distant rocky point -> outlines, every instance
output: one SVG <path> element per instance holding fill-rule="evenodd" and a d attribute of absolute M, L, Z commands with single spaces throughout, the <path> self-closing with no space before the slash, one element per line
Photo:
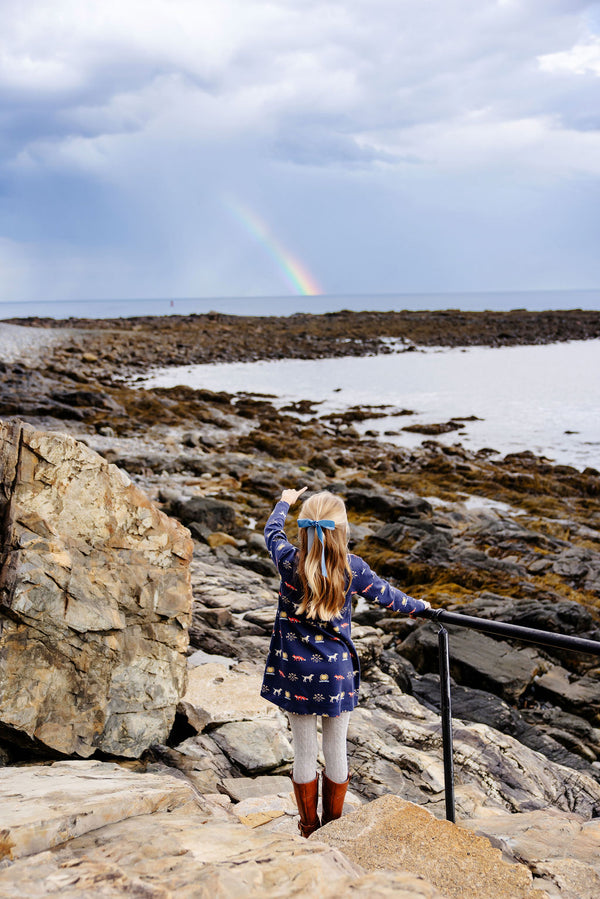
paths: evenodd
<path fill-rule="evenodd" d="M 95 356 L 98 363 L 118 362 L 120 368 L 134 369 L 184 364 L 294 358 L 311 359 L 345 356 L 360 356 L 401 351 L 414 351 L 418 346 L 500 346 L 542 344 L 571 340 L 600 339 L 600 311 L 575 309 L 537 312 L 522 309 L 505 312 L 485 311 L 477 312 L 449 309 L 437 311 L 365 312 L 344 311 L 317 315 L 304 314 L 276 317 L 243 316 L 215 313 L 181 316 L 151 316 L 123 319 L 101 319 L 71 318 L 64 320 L 43 318 L 11 319 L 13 323 L 56 329 L 75 328 L 84 330 L 88 356 Z"/>

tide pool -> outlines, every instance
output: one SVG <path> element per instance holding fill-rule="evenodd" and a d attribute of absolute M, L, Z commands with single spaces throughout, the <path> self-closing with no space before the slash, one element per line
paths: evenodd
<path fill-rule="evenodd" d="M 315 415 L 344 410 L 351 406 L 389 406 L 385 413 L 409 409 L 414 414 L 373 419 L 355 423 L 359 431 L 373 430 L 386 441 L 412 447 L 431 437 L 400 430 L 406 425 L 439 423 L 474 416 L 479 420 L 465 421 L 462 428 L 432 438 L 448 445 L 458 441 L 470 449 L 491 448 L 502 454 L 530 450 L 563 464 L 569 464 L 581 469 L 588 466 L 600 469 L 600 340 L 534 346 L 448 348 L 385 355 L 314 360 L 290 360 L 186 366 L 156 370 L 141 385 L 170 387 L 180 384 L 230 392 L 275 394 L 277 406 L 306 398 L 318 402 Z"/>

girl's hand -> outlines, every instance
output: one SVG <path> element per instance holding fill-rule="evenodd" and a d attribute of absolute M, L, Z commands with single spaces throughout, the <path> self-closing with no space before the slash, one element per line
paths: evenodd
<path fill-rule="evenodd" d="M 299 490 L 287 489 L 282 491 L 281 497 L 281 501 L 287 502 L 291 507 L 298 499 L 307 489 L 306 486 Z"/>
<path fill-rule="evenodd" d="M 425 609 L 421 611 L 424 611 L 431 608 L 431 604 L 427 601 L 426 600 L 422 600 L 420 601 L 424 603 Z M 413 617 L 417 616 L 421 613 L 419 612 L 410 612 L 408 617 Z"/>

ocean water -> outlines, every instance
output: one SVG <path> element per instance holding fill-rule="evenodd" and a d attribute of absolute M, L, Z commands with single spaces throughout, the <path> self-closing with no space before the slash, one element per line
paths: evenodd
<path fill-rule="evenodd" d="M 594 290 L 571 290 L 541 291 L 413 294 L 305 296 L 209 298 L 176 298 L 66 301 L 0 302 L 0 320 L 9 318 L 46 317 L 65 319 L 70 317 L 105 318 L 132 317 L 136 316 L 205 313 L 213 310 L 230 314 L 266 316 L 305 313 L 317 314 L 345 309 L 379 311 L 422 310 L 455 308 L 465 310 L 506 310 L 521 308 L 533 310 L 556 309 L 600 309 L 600 289 Z"/>
<path fill-rule="evenodd" d="M 141 385 L 170 387 L 179 384 L 218 390 L 275 395 L 278 406 L 294 400 L 309 399 L 318 402 L 316 414 L 343 410 L 354 405 L 387 406 L 386 416 L 356 424 L 359 431 L 374 430 L 383 440 L 412 448 L 430 437 L 400 430 L 406 425 L 440 423 L 455 418 L 478 416 L 476 421 L 465 421 L 462 428 L 433 438 L 447 445 L 458 442 L 471 449 L 491 448 L 502 454 L 530 450 L 562 464 L 600 469 L 600 340 L 561 343 L 540 346 L 445 348 L 358 358 L 352 357 L 318 360 L 290 360 L 186 366 L 162 369 L 152 373 Z M 394 415 L 401 410 L 412 410 L 412 415 Z"/>

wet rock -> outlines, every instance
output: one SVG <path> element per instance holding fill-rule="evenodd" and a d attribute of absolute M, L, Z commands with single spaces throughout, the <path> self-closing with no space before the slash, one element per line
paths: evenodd
<path fill-rule="evenodd" d="M 466 631 L 456 628 L 448 628 L 449 635 L 451 674 L 459 684 L 482 688 L 500 695 L 510 701 L 515 701 L 526 691 L 536 676 L 548 669 L 548 663 L 532 648 L 518 649 L 474 631 Z M 438 637 L 432 625 L 425 624 L 410 633 L 397 650 L 410 660 L 420 673 L 438 671 Z"/>
<path fill-rule="evenodd" d="M 580 714 L 593 722 L 596 726 L 600 725 L 600 676 L 584 676 L 580 678 L 573 677 L 563 668 L 559 666 L 552 666 L 549 670 L 536 679 L 536 695 L 542 698 L 549 698 L 554 702 L 568 711 Z"/>
<path fill-rule="evenodd" d="M 196 497 L 187 501 L 176 503 L 172 512 L 185 524 L 195 523 L 208 528 L 210 532 L 231 530 L 235 524 L 236 517 L 234 507 L 226 502 L 208 497 Z"/>
<path fill-rule="evenodd" d="M 573 581 L 577 581 L 584 577 L 588 571 L 588 566 L 587 561 L 590 557 L 590 553 L 580 549 L 570 549 L 563 553 L 554 562 L 552 567 L 554 572 L 564 578 Z"/>
<path fill-rule="evenodd" d="M 336 477 L 337 467 L 331 457 L 325 453 L 316 453 L 309 459 L 308 464 L 314 469 L 319 469 L 328 477 Z"/>
<path fill-rule="evenodd" d="M 454 430 L 461 430 L 464 426 L 462 422 L 451 420 L 443 423 L 435 423 L 431 424 L 419 423 L 403 427 L 402 430 L 404 431 L 428 435 L 437 435 L 450 432 Z"/>
<path fill-rule="evenodd" d="M 8 739 L 24 737 L 61 753 L 88 756 L 97 750 L 128 757 L 136 757 L 151 744 L 165 739 L 173 721 L 176 704 L 184 690 L 191 597 L 189 566 L 192 547 L 186 530 L 157 509 L 127 476 L 76 440 L 63 434 L 37 432 L 27 426 L 0 424 L 0 524 L 4 553 L 0 577 L 0 663 L 4 688 L 0 698 L 0 720 Z"/>
<path fill-rule="evenodd" d="M 346 492 L 345 499 L 348 509 L 358 512 L 370 511 L 376 513 L 386 520 L 394 520 L 400 517 L 414 517 L 427 516 L 432 513 L 432 507 L 427 501 L 420 497 L 410 494 L 400 495 L 389 492 L 385 493 L 369 489 L 351 489 Z"/>

